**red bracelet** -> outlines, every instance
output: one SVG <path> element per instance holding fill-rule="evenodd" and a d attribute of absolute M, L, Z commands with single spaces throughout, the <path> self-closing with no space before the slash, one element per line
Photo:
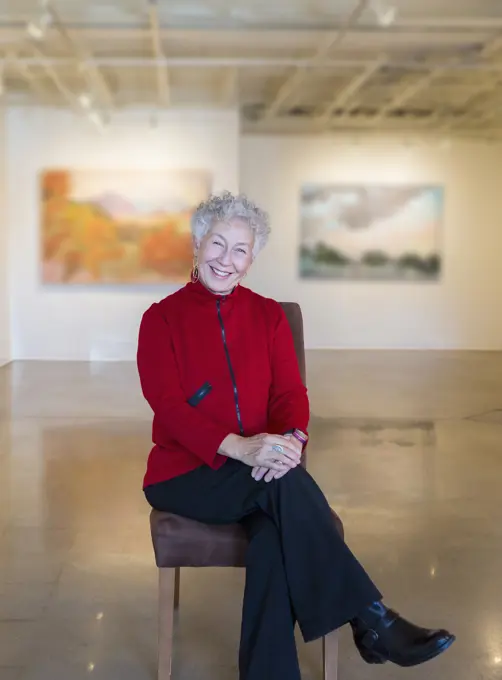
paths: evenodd
<path fill-rule="evenodd" d="M 298 429 L 295 429 L 292 434 L 303 446 L 307 444 L 308 440 L 308 436 L 305 433 Z"/>

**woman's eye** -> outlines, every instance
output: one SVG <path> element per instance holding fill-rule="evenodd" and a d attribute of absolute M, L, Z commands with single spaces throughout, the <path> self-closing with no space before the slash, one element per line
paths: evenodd
<path fill-rule="evenodd" d="M 222 246 L 221 242 L 216 241 L 213 242 L 215 245 Z"/>

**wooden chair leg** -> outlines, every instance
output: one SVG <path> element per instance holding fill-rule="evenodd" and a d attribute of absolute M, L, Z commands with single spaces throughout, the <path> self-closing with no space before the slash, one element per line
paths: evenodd
<path fill-rule="evenodd" d="M 323 680 L 337 680 L 338 676 L 338 657 L 339 635 L 338 629 L 323 638 Z"/>
<path fill-rule="evenodd" d="M 181 570 L 179 566 L 175 570 L 175 581 L 174 604 L 174 609 L 178 611 L 180 599 L 180 579 L 181 573 L 180 575 Z"/>
<path fill-rule="evenodd" d="M 159 568 L 159 619 L 158 642 L 158 680 L 169 680 L 171 676 L 173 638 L 174 609 L 175 587 L 175 568 Z"/>

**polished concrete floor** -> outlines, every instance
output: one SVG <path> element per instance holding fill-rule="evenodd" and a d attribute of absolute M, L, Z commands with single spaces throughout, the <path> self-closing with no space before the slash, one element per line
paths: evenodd
<path fill-rule="evenodd" d="M 459 637 L 455 646 L 435 662 L 413 669 L 366 666 L 355 652 L 347 629 L 342 635 L 340 680 L 426 680 L 500 680 L 502 671 L 502 355 L 493 353 L 317 352 L 308 355 L 309 386 L 313 412 L 309 468 L 346 524 L 347 540 L 385 594 L 387 603 L 421 624 L 451 628 Z M 148 530 L 148 509 L 140 489 L 150 438 L 150 414 L 140 395 L 134 364 L 17 363 L 0 368 L 0 680 L 154 680 L 156 659 L 156 575 Z M 243 580 L 242 570 L 184 570 L 181 613 L 177 620 L 173 680 L 237 680 L 236 659 Z M 299 643 L 304 680 L 321 678 L 320 645 Z"/>

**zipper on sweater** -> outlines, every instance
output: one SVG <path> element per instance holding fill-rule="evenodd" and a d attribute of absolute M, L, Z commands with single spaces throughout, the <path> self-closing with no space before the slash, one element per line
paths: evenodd
<path fill-rule="evenodd" d="M 235 376 L 232 365 L 228 348 L 225 329 L 221 313 L 220 300 L 216 302 L 217 310 L 221 331 L 224 348 L 231 378 L 233 387 L 234 396 L 237 418 L 241 436 L 244 436 L 244 430 L 242 422 L 241 412 L 239 402 L 238 393 Z"/>

